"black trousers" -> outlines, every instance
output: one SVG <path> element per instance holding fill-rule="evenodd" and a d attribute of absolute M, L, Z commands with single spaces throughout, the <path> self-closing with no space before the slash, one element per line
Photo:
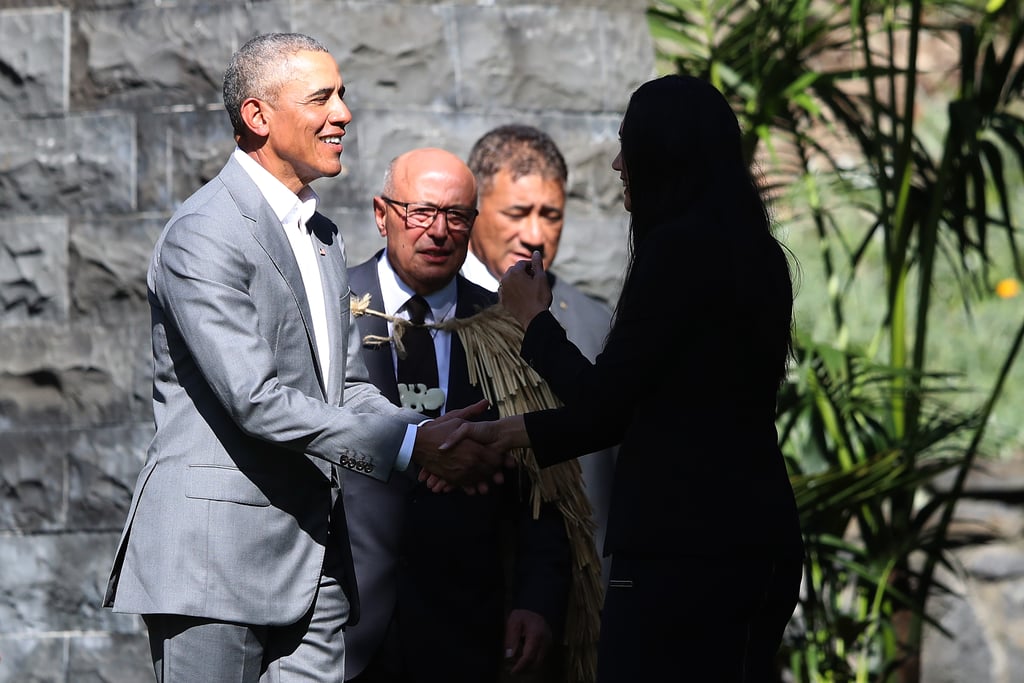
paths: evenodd
<path fill-rule="evenodd" d="M 775 659 L 787 624 L 797 604 L 803 564 L 803 547 L 753 549 L 716 555 L 667 557 L 663 555 L 615 554 L 612 559 L 610 580 L 602 613 L 597 683 L 623 683 L 641 681 L 668 681 L 702 683 L 776 683 Z"/>

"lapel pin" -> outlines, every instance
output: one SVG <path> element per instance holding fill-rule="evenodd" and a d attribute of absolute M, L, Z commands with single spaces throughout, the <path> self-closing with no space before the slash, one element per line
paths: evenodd
<path fill-rule="evenodd" d="M 326 256 L 326 252 L 324 248 L 320 246 L 319 250 L 319 254 L 322 256 Z"/>

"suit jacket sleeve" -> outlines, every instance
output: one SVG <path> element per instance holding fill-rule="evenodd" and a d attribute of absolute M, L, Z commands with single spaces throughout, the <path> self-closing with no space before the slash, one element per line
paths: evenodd
<path fill-rule="evenodd" d="M 520 355 L 547 381 L 565 407 L 526 414 L 525 422 L 538 463 L 543 467 L 620 443 L 638 406 L 660 391 L 668 372 L 675 374 L 689 352 L 684 345 L 689 335 L 668 334 L 669 328 L 692 320 L 708 320 L 707 311 L 715 297 L 694 294 L 715 289 L 728 276 L 714 270 L 722 264 L 701 264 L 709 259 L 682 259 L 679 254 L 700 253 L 693 244 L 685 244 L 679 230 L 663 229 L 653 232 L 638 251 L 631 278 L 624 287 L 623 299 L 605 347 L 593 364 L 567 338 L 565 332 L 549 311 L 542 312 L 534 318 L 525 334 Z M 687 387 L 681 386 L 678 391 L 682 395 Z"/>

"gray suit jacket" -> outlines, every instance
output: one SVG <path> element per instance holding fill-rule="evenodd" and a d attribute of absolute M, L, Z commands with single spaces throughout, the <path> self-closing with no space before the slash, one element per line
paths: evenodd
<path fill-rule="evenodd" d="M 351 559 L 335 465 L 386 481 L 408 425 L 421 416 L 395 407 L 368 382 L 349 305 L 349 290 L 342 238 L 333 223 L 317 213 L 309 223 L 318 249 L 331 339 L 331 377 L 321 377 L 309 308 L 300 272 L 282 226 L 248 174 L 233 158 L 215 178 L 189 198 L 168 222 L 155 247 L 148 274 L 154 361 L 153 403 L 156 432 L 135 489 L 103 603 L 118 612 L 179 614 L 251 624 L 281 625 L 295 623 L 312 605 L 326 553 L 351 568 Z M 356 619 L 358 602 L 353 585 L 346 586 Z"/>

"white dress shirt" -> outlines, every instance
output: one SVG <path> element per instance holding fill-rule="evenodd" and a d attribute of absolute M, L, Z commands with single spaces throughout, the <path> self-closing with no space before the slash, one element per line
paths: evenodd
<path fill-rule="evenodd" d="M 314 338 L 325 388 L 328 382 L 330 363 L 330 338 L 327 321 L 323 287 L 317 255 L 306 225 L 315 212 L 318 204 L 318 195 L 308 186 L 304 187 L 297 196 L 268 171 L 237 147 L 233 154 L 257 186 L 280 221 L 299 267 L 312 318 Z"/>
<path fill-rule="evenodd" d="M 313 322 L 313 333 L 325 387 L 329 384 L 330 356 L 330 333 L 327 322 L 323 286 L 316 250 L 306 228 L 306 224 L 316 211 L 319 198 L 308 185 L 296 195 L 251 157 L 237 147 L 232 155 L 252 179 L 280 221 L 299 267 Z M 417 425 L 408 425 L 403 442 L 392 468 L 401 472 L 406 469 L 410 461 L 416 437 Z"/>
<path fill-rule="evenodd" d="M 479 258 L 469 251 L 461 270 L 462 275 L 472 282 L 492 292 L 497 292 L 500 283 L 498 279 L 494 277 Z"/>
<path fill-rule="evenodd" d="M 383 301 L 379 305 L 383 306 L 383 312 L 393 316 L 408 319 L 408 314 L 404 307 L 409 298 L 416 293 L 397 276 L 387 258 L 386 248 L 377 261 L 378 279 L 380 283 Z M 441 323 L 454 316 L 457 302 L 457 285 L 454 277 L 445 287 L 424 297 L 430 307 L 426 322 L 431 323 Z M 445 393 L 445 404 L 441 409 L 442 415 L 445 411 L 448 393 L 449 363 L 451 344 L 451 332 L 431 329 L 433 339 L 440 387 Z M 392 344 L 392 361 L 397 370 L 397 355 Z M 394 325 L 389 321 L 388 326 L 389 335 L 394 333 Z"/>

